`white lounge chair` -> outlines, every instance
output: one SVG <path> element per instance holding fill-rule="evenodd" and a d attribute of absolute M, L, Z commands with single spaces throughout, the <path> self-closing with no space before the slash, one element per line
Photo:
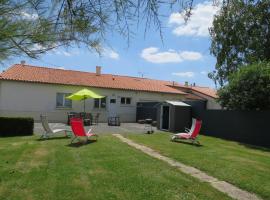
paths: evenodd
<path fill-rule="evenodd" d="M 47 118 L 47 116 L 45 115 L 40 115 L 41 122 L 44 129 L 44 133 L 42 134 L 40 138 L 46 139 L 53 135 L 55 135 L 55 134 L 63 132 L 64 133 L 67 138 L 68 136 L 67 132 L 72 132 L 71 130 L 63 129 L 54 129 L 52 130 L 49 125 Z"/>
<path fill-rule="evenodd" d="M 190 129 L 186 128 L 185 127 L 185 132 L 189 134 L 193 134 L 192 133 L 194 130 L 196 122 L 196 119 L 194 118 L 192 118 L 192 125 Z"/>

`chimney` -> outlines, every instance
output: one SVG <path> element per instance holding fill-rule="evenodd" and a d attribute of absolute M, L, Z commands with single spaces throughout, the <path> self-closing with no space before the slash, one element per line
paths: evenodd
<path fill-rule="evenodd" d="M 185 86 L 188 86 L 188 81 L 185 81 Z"/>
<path fill-rule="evenodd" d="M 96 75 L 99 76 L 101 75 L 101 66 L 96 66 Z"/>
<path fill-rule="evenodd" d="M 25 65 L 26 61 L 25 63 L 25 60 L 21 60 L 21 65 Z"/>
<path fill-rule="evenodd" d="M 194 88 L 196 85 L 194 81 L 193 86 Z"/>

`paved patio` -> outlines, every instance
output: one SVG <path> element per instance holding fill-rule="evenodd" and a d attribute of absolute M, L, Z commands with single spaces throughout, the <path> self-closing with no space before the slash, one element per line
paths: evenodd
<path fill-rule="evenodd" d="M 132 123 L 121 123 L 121 126 L 108 126 L 107 123 L 100 123 L 97 125 L 93 125 L 92 128 L 94 133 L 101 134 L 106 134 L 121 133 L 119 134 L 128 133 L 136 133 L 140 134 L 148 132 L 147 131 L 147 129 L 145 129 L 145 125 L 144 124 Z M 71 127 L 63 123 L 51 123 L 49 124 L 52 129 L 55 129 L 64 128 L 68 130 L 71 130 Z M 34 126 L 34 133 L 36 134 L 40 134 L 44 131 L 42 126 L 41 123 L 35 123 Z M 85 128 L 86 130 L 90 130 L 88 129 L 91 127 L 87 126 Z M 153 129 L 155 131 L 157 130 L 154 126 Z"/>

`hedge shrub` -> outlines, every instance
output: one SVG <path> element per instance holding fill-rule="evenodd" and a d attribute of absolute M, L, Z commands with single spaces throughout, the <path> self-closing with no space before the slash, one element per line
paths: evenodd
<path fill-rule="evenodd" d="M 34 122 L 33 118 L 26 118 L 18 117 L 14 118 L 8 117 L 0 117 L 0 137 L 20 136 L 26 136 L 33 135 Z"/>

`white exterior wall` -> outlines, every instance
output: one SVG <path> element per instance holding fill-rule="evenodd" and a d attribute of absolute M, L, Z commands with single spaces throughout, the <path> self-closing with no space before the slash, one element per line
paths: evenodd
<path fill-rule="evenodd" d="M 72 101 L 72 109 L 64 109 L 56 108 L 56 93 L 73 93 L 83 88 L 87 88 L 88 87 L 73 86 L 49 84 L 44 84 L 9 81 L 0 81 L 0 116 L 24 116 L 33 117 L 37 122 L 39 119 L 41 114 L 47 114 L 50 121 L 61 122 L 67 122 L 67 112 L 83 112 L 83 102 L 77 101 Z M 117 114 L 119 115 L 122 122 L 135 122 L 136 118 L 136 103 L 140 101 L 153 101 L 176 100 L 181 100 L 183 95 L 146 92 L 110 89 L 94 88 L 88 88 L 100 94 L 107 97 L 106 109 L 94 109 L 94 99 L 86 99 L 86 112 L 89 112 L 93 114 L 101 112 L 100 121 L 106 121 L 107 119 L 109 109 L 109 98 L 116 98 L 117 110 Z M 121 97 L 131 97 L 131 105 L 121 105 L 120 103 Z"/>

